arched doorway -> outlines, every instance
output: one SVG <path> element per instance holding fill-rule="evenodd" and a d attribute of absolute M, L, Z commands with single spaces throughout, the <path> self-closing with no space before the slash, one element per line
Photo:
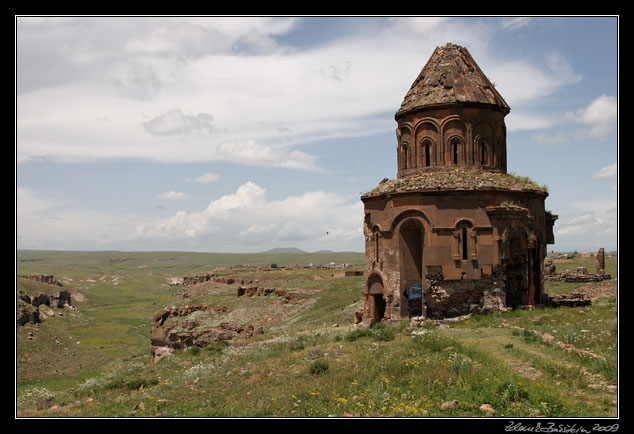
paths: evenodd
<path fill-rule="evenodd" d="M 415 316 L 421 315 L 423 307 L 421 297 L 413 300 L 408 299 L 408 288 L 417 285 L 423 285 L 423 254 L 424 228 L 420 220 L 413 218 L 409 218 L 402 223 L 399 230 L 399 252 L 401 292 L 408 305 L 410 315 Z"/>
<path fill-rule="evenodd" d="M 370 276 L 367 283 L 368 291 L 369 314 L 372 319 L 372 323 L 379 322 L 385 317 L 386 305 L 384 297 L 384 286 L 381 277 L 375 273 Z"/>

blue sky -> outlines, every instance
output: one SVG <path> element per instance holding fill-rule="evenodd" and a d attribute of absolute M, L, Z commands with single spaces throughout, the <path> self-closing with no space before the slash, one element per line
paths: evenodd
<path fill-rule="evenodd" d="M 363 250 L 361 193 L 372 190 L 382 178 L 396 176 L 396 143 L 394 113 L 435 47 L 449 42 L 465 46 L 511 107 L 507 120 L 508 170 L 549 186 L 546 208 L 558 215 L 553 250 L 617 250 L 618 164 L 618 17 L 49 17 L 16 17 L 16 247 L 20 249 L 125 250 L 166 250 L 220 252 L 255 252 L 289 245 L 307 250 Z"/>

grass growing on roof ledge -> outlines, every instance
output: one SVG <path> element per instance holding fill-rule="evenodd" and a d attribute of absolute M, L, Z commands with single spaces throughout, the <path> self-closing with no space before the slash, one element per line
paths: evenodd
<path fill-rule="evenodd" d="M 471 190 L 491 188 L 499 188 L 515 190 L 528 190 L 547 193 L 547 185 L 541 186 L 527 176 L 521 176 L 511 173 L 506 174 L 489 172 L 478 170 L 455 169 L 420 173 L 392 180 L 385 179 L 371 191 L 366 193 L 361 197 L 369 197 L 389 193 L 426 190 Z"/>

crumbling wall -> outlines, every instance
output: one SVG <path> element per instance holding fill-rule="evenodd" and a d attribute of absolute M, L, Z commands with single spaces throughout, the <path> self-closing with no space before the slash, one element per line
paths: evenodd
<path fill-rule="evenodd" d="M 424 292 L 424 299 L 426 316 L 431 319 L 438 319 L 462 316 L 473 313 L 487 313 L 500 312 L 506 310 L 506 294 L 503 277 L 497 275 L 496 279 L 486 278 L 470 280 L 430 280 L 428 291 Z"/>
<path fill-rule="evenodd" d="M 578 267 L 574 270 L 567 269 L 563 272 L 559 274 L 548 274 L 544 276 L 546 280 L 554 281 L 577 282 L 596 282 L 611 279 L 611 275 L 603 273 L 599 273 L 595 274 L 588 273 L 586 267 Z"/>

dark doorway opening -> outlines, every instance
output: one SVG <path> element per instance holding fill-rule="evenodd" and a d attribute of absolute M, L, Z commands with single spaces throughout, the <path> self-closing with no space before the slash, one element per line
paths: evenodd
<path fill-rule="evenodd" d="M 385 315 L 386 303 L 382 295 L 383 294 L 372 294 L 373 300 L 373 316 L 374 322 L 379 322 L 383 319 Z"/>
<path fill-rule="evenodd" d="M 526 236 L 521 231 L 515 231 L 510 235 L 508 240 L 509 246 L 509 258 L 506 267 L 506 302 L 508 307 L 516 307 L 522 305 L 527 304 L 528 300 L 528 253 Z"/>
<path fill-rule="evenodd" d="M 380 322 L 385 317 L 386 307 L 386 303 L 384 297 L 384 286 L 381 277 L 377 274 L 372 274 L 369 278 L 367 283 L 368 287 L 368 293 L 370 308 L 370 314 L 372 318 L 372 322 Z"/>
<path fill-rule="evenodd" d="M 412 218 L 403 222 L 400 229 L 399 234 L 400 274 L 401 280 L 401 292 L 407 302 L 410 315 L 418 316 L 422 314 L 422 299 L 410 300 L 406 297 L 410 286 L 423 284 L 423 253 L 424 227 L 418 219 Z"/>

